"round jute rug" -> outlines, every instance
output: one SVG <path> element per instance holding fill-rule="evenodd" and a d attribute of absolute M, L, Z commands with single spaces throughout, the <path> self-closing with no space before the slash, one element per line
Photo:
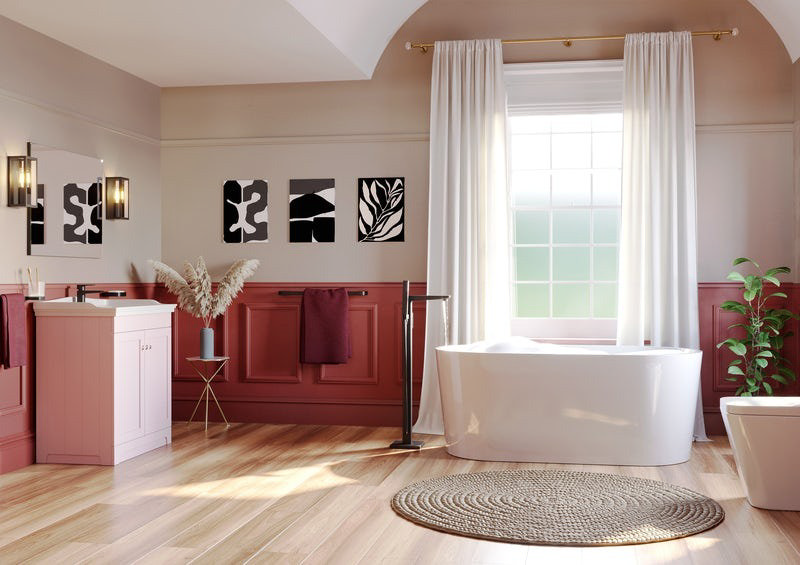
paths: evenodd
<path fill-rule="evenodd" d="M 392 508 L 404 518 L 432 529 L 476 538 L 526 544 L 581 546 L 637 544 L 668 540 L 692 535 L 712 528 L 724 520 L 724 511 L 716 501 L 685 488 L 647 479 L 609 474 L 552 470 L 512 470 L 444 476 L 409 485 L 398 492 L 392 499 Z"/>

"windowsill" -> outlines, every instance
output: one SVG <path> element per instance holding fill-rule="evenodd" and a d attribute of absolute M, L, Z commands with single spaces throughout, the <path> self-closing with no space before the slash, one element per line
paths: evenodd
<path fill-rule="evenodd" d="M 567 345 L 616 345 L 616 340 L 611 338 L 577 338 L 573 337 L 565 338 L 554 338 L 550 337 L 544 338 L 531 337 L 532 340 L 543 343 Z"/>

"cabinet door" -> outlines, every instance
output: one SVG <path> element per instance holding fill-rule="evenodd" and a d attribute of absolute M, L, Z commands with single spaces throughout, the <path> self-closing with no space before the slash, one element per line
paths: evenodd
<path fill-rule="evenodd" d="M 144 358 L 145 332 L 140 331 L 115 334 L 114 420 L 115 428 L 114 435 L 115 445 L 141 437 L 144 433 L 144 384 L 143 380 L 144 372 L 143 362 Z"/>
<path fill-rule="evenodd" d="M 145 331 L 145 366 L 144 371 L 145 393 L 144 409 L 145 419 L 145 434 L 171 427 L 171 328 L 159 328 Z"/>

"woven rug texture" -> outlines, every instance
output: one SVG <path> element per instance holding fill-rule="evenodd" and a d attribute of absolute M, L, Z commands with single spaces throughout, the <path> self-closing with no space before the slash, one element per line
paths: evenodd
<path fill-rule="evenodd" d="M 481 539 L 537 545 L 593 546 L 640 544 L 675 539 L 699 533 L 718 525 L 724 518 L 724 511 L 715 500 L 685 488 L 647 479 L 611 474 L 554 470 L 512 470 L 453 475 L 426 480 L 404 487 L 392 498 L 392 508 L 401 516 L 413 522 L 437 530 Z"/>

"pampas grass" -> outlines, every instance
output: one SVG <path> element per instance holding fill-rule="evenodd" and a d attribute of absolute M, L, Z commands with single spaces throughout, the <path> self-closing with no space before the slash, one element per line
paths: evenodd
<path fill-rule="evenodd" d="M 156 273 L 156 280 L 165 284 L 167 290 L 176 295 L 179 307 L 194 316 L 202 319 L 205 327 L 209 327 L 212 320 L 226 311 L 243 287 L 245 280 L 253 275 L 260 264 L 259 260 L 238 260 L 231 266 L 218 285 L 216 295 L 212 290 L 212 282 L 203 258 L 199 257 L 196 264 L 185 262 L 183 276 L 166 264 L 154 260 L 150 261 Z"/>

